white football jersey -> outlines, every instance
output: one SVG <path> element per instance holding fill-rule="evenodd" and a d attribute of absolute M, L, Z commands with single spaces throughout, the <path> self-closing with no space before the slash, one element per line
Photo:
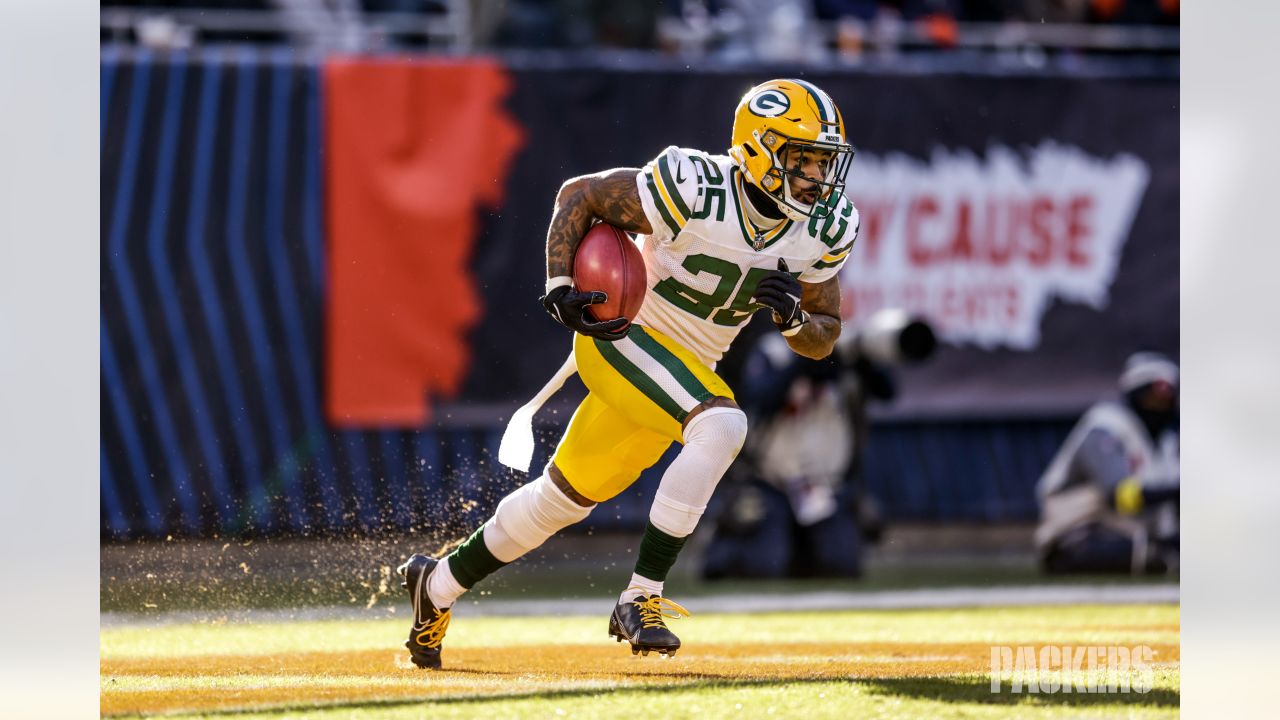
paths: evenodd
<path fill-rule="evenodd" d="M 642 204 L 653 232 L 640 238 L 648 276 L 646 299 L 635 321 L 661 332 L 685 346 L 712 368 L 755 311 L 765 307 L 750 300 L 758 283 L 769 271 L 777 271 L 779 259 L 784 259 L 790 272 L 804 283 L 821 283 L 836 275 L 850 253 L 859 229 L 859 214 L 848 197 L 840 196 L 830 201 L 834 210 L 824 218 L 800 223 L 788 219 L 765 231 L 754 226 L 746 211 L 745 181 L 732 158 L 671 146 L 636 175 Z"/>

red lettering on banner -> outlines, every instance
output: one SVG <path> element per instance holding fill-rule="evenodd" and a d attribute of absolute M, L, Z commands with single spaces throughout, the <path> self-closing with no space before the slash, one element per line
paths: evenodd
<path fill-rule="evenodd" d="M 918 266 L 926 266 L 932 262 L 932 253 L 924 244 L 920 236 L 920 225 L 926 216 L 930 217 L 938 215 L 938 202 L 931 196 L 921 196 L 913 199 L 909 209 L 906 224 L 906 236 L 909 258 L 912 264 Z"/>
<path fill-rule="evenodd" d="M 887 218 L 891 217 L 895 205 L 892 200 L 869 202 L 864 206 L 859 206 L 861 224 L 858 241 L 864 247 L 861 259 L 865 262 L 873 265 L 877 263 L 880 244 Z"/>
<path fill-rule="evenodd" d="M 905 307 L 925 314 L 940 324 L 942 328 L 972 326 L 1015 320 L 1019 313 L 1019 293 L 1015 286 L 1002 283 L 972 285 L 946 286 L 934 289 L 932 302 L 904 303 Z M 922 301 L 924 296 L 918 296 Z"/>
<path fill-rule="evenodd" d="M 1066 252 L 1069 263 L 1076 266 L 1084 267 L 1090 263 L 1090 256 L 1085 244 L 1091 235 L 1091 228 L 1088 223 L 1087 216 L 1092 208 L 1093 200 L 1089 195 L 1077 195 L 1071 199 L 1067 215 Z"/>
<path fill-rule="evenodd" d="M 995 240 L 995 235 L 998 224 L 998 216 L 1001 206 L 994 198 L 989 198 L 982 204 L 983 210 L 980 229 L 975 219 L 975 229 L 974 234 L 976 257 L 979 261 L 990 262 Z"/>
<path fill-rule="evenodd" d="M 1027 259 L 1032 265 L 1041 266 L 1048 264 L 1052 257 L 1053 249 L 1053 240 L 1051 230 L 1048 224 L 1051 220 L 1054 207 L 1052 199 L 1042 196 L 1037 196 L 1030 203 L 1030 237 L 1031 243 L 1027 253 Z"/>
<path fill-rule="evenodd" d="M 879 307 L 899 307 L 935 322 L 940 337 L 989 349 L 1002 345 L 1029 350 L 1039 341 L 1039 321 L 1055 298 L 1103 309 L 1106 298 L 1102 290 L 1112 279 L 1108 271 L 1127 240 L 1132 214 L 1148 181 L 1148 169 L 1140 159 L 1123 154 L 1107 161 L 1089 157 L 1078 149 L 1048 141 L 1030 151 L 1031 161 L 1019 157 L 1020 153 L 1002 146 L 993 147 L 985 160 L 969 151 L 953 152 L 935 147 L 928 163 L 895 154 L 871 160 L 849 189 L 863 215 L 863 262 L 846 265 L 841 282 L 863 282 L 881 291 Z M 862 322 L 875 311 L 870 293 L 861 289 L 853 295 L 851 322 Z"/>
<path fill-rule="evenodd" d="M 950 259 L 954 261 L 965 260 L 972 260 L 974 255 L 973 243 L 971 235 L 971 208 L 968 200 L 960 199 L 957 209 L 954 232 L 950 243 L 949 252 Z"/>
<path fill-rule="evenodd" d="M 902 221 L 908 262 L 917 269 L 949 263 L 989 265 L 994 268 L 1003 268 L 1019 262 L 1039 268 L 1055 265 L 1087 267 L 1093 262 L 1094 216 L 1095 198 L 1088 194 L 1077 194 L 1059 199 L 1048 195 L 988 197 L 984 199 L 960 198 L 952 204 L 945 204 L 935 195 L 922 195 L 911 198 L 905 205 L 905 217 Z M 860 259 L 863 264 L 876 265 L 893 226 L 894 202 L 878 198 L 865 201 L 859 242 L 866 246 Z"/>
<path fill-rule="evenodd" d="M 954 307 L 956 293 L 956 289 L 952 286 L 948 286 L 943 288 L 940 299 L 940 312 L 941 316 L 946 323 L 950 325 L 955 325 L 955 317 L 957 313 Z"/>
<path fill-rule="evenodd" d="M 992 264 L 998 267 L 1002 267 L 1008 264 L 1012 258 L 1017 244 L 1017 240 L 1023 214 L 1021 206 L 1015 199 L 1006 199 L 1006 206 L 1004 232 L 1000 234 L 998 224 L 995 220 L 996 212 L 996 201 L 988 200 L 989 228 L 987 249 L 989 258 Z M 1002 235 L 1004 239 L 1003 245 L 999 239 Z"/>
<path fill-rule="evenodd" d="M 850 317 L 856 314 L 862 316 L 869 315 L 884 306 L 884 291 L 882 287 L 861 285 L 843 289 L 842 296 L 841 311 L 844 317 Z"/>
<path fill-rule="evenodd" d="M 927 295 L 924 288 L 917 282 L 913 282 L 906 285 L 903 289 L 903 296 L 901 304 L 909 308 L 916 308 L 924 306 Z"/>

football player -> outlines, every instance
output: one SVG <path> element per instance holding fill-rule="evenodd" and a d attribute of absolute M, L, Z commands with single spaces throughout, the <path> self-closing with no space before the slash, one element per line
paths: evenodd
<path fill-rule="evenodd" d="M 664 596 L 664 580 L 705 509 L 715 487 L 744 443 L 748 420 L 713 367 L 753 313 L 766 308 L 793 352 L 812 358 L 827 357 L 840 333 L 838 272 L 852 249 L 859 227 L 859 214 L 842 190 L 853 155 L 838 108 L 825 92 L 806 80 L 774 80 L 749 89 L 738 104 L 727 156 L 671 146 L 643 168 L 620 168 L 571 179 L 560 187 L 547 236 L 546 293 L 540 300 L 550 316 L 574 332 L 573 355 L 553 381 L 512 420 L 499 458 L 525 471 L 532 453 L 531 413 L 575 370 L 589 390 L 542 474 L 501 500 L 493 516 L 443 560 L 415 554 L 399 569 L 413 602 L 414 622 L 407 645 L 417 666 L 437 669 L 453 603 L 480 580 L 538 546 L 632 484 L 674 441 L 684 445 L 661 479 L 639 549 L 635 569 L 610 618 L 610 635 L 629 642 L 633 652 L 673 654 L 681 645 L 663 619 L 689 614 Z M 583 311 L 606 296 L 574 289 L 571 276 L 575 249 L 586 231 L 600 221 L 642 236 L 648 290 L 638 317 L 596 323 Z"/>

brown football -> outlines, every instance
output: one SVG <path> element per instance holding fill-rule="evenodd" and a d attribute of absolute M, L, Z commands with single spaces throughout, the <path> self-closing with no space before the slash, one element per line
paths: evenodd
<path fill-rule="evenodd" d="M 588 313 L 598 321 L 607 321 L 622 317 L 632 321 L 640 309 L 645 296 L 647 279 L 643 257 L 638 247 L 626 232 L 606 223 L 597 223 L 586 233 L 577 249 L 574 261 L 573 279 L 575 288 L 580 292 L 601 291 L 607 294 L 607 302 L 587 306 Z"/>

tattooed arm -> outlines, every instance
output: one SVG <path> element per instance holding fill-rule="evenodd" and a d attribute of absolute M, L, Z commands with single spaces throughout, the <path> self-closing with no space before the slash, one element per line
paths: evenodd
<path fill-rule="evenodd" d="M 791 349 L 798 354 L 813 359 L 821 359 L 830 355 L 841 332 L 840 307 L 840 291 L 838 278 L 834 277 L 821 283 L 801 283 L 802 291 L 801 308 L 809 314 L 809 321 L 802 326 L 799 332 L 786 338 Z"/>
<path fill-rule="evenodd" d="M 652 230 L 643 210 L 636 181 L 637 168 L 620 168 L 572 179 L 564 183 L 558 193 L 547 236 L 547 277 L 571 276 L 574 253 L 584 234 L 597 219 L 628 231 L 648 234 Z"/>

